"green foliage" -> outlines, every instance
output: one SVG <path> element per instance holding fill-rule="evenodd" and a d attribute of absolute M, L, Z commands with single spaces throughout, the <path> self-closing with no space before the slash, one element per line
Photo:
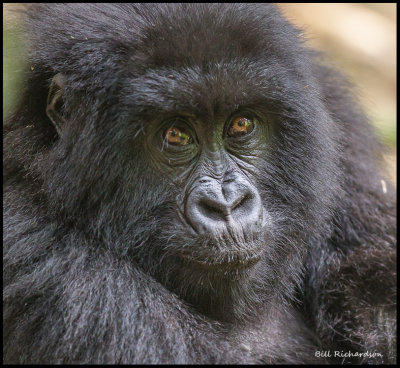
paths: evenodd
<path fill-rule="evenodd" d="M 20 86 L 24 65 L 22 60 L 24 60 L 21 44 L 18 39 L 14 28 L 10 26 L 11 27 L 4 27 L 3 38 L 3 123 L 4 120 L 12 110 L 20 96 Z"/>

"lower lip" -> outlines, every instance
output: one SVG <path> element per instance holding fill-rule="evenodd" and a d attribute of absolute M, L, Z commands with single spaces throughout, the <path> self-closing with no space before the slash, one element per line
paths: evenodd
<path fill-rule="evenodd" d="M 233 270 L 245 268 L 248 268 L 255 265 L 260 261 L 261 257 L 259 256 L 248 259 L 242 260 L 235 260 L 230 262 L 212 263 L 197 260 L 191 257 L 186 255 L 182 255 L 183 259 L 204 269 L 215 270 L 229 270 L 229 269 Z"/>

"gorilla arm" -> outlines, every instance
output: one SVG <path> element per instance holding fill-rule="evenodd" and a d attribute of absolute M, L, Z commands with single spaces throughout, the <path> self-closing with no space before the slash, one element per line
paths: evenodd
<path fill-rule="evenodd" d="M 6 320 L 25 324 L 24 334 L 19 335 L 21 328 L 6 328 L 11 333 L 3 339 L 10 342 L 7 351 L 6 361 L 26 361 L 67 363 L 80 362 L 157 363 L 166 361 L 180 363 L 195 361 L 202 357 L 207 361 L 223 362 L 233 360 L 229 344 L 216 335 L 209 323 L 193 316 L 178 298 L 174 297 L 160 285 L 126 262 L 98 249 L 76 234 L 64 238 L 62 242 L 50 243 L 48 233 L 54 231 L 55 226 L 49 225 L 37 231 L 40 223 L 32 224 L 28 238 L 23 232 L 14 238 L 12 247 L 7 251 L 7 258 L 13 258 L 13 264 L 19 264 L 19 273 L 24 272 L 24 276 L 16 278 L 18 285 L 10 284 L 4 291 Z M 9 267 L 4 277 L 12 278 L 13 269 Z M 29 253 L 35 251 L 35 263 Z M 14 340 L 21 343 L 10 345 Z M 212 356 L 216 351 L 221 356 Z"/>

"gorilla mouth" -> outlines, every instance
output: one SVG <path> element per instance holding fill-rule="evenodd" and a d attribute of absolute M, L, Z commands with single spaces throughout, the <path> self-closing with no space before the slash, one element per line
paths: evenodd
<path fill-rule="evenodd" d="M 232 238 L 234 237 L 227 238 L 226 234 L 223 234 L 217 239 L 209 237 L 198 238 L 196 243 L 192 244 L 192 251 L 182 249 L 178 254 L 179 258 L 183 261 L 184 265 L 194 268 L 216 272 L 247 269 L 257 264 L 261 260 L 264 249 L 265 240 L 258 236 L 254 235 L 251 242 L 243 244 L 242 239 Z M 225 250 L 230 248 L 230 251 Z M 238 244 L 241 244 L 239 248 Z"/>
<path fill-rule="evenodd" d="M 255 265 L 260 261 L 261 255 L 236 257 L 227 258 L 216 261 L 210 261 L 205 259 L 201 260 L 193 257 L 186 254 L 181 254 L 181 256 L 185 261 L 197 266 L 203 269 L 223 271 L 231 270 L 235 270 L 239 269 L 248 268 Z"/>

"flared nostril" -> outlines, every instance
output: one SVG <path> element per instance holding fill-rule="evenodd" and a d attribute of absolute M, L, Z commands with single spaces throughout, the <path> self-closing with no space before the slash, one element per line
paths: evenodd
<path fill-rule="evenodd" d="M 251 201 L 252 196 L 250 192 L 247 192 L 243 194 L 234 201 L 232 203 L 230 207 L 230 210 L 231 212 L 242 207 L 247 205 L 249 201 Z"/>
<path fill-rule="evenodd" d="M 204 217 L 208 217 L 214 220 L 223 220 L 226 216 L 230 214 L 230 207 L 227 202 L 222 200 L 220 201 L 212 200 L 208 198 L 201 198 L 197 204 L 199 211 Z"/>
<path fill-rule="evenodd" d="M 231 216 L 233 211 L 240 210 L 240 207 L 247 205 L 247 202 L 251 200 L 252 197 L 250 192 L 246 192 L 229 201 L 222 197 L 222 196 L 216 199 L 213 199 L 205 197 L 201 197 L 197 204 L 201 213 L 205 216 L 217 219 L 221 218 L 222 219 L 226 218 L 227 216 Z"/>

